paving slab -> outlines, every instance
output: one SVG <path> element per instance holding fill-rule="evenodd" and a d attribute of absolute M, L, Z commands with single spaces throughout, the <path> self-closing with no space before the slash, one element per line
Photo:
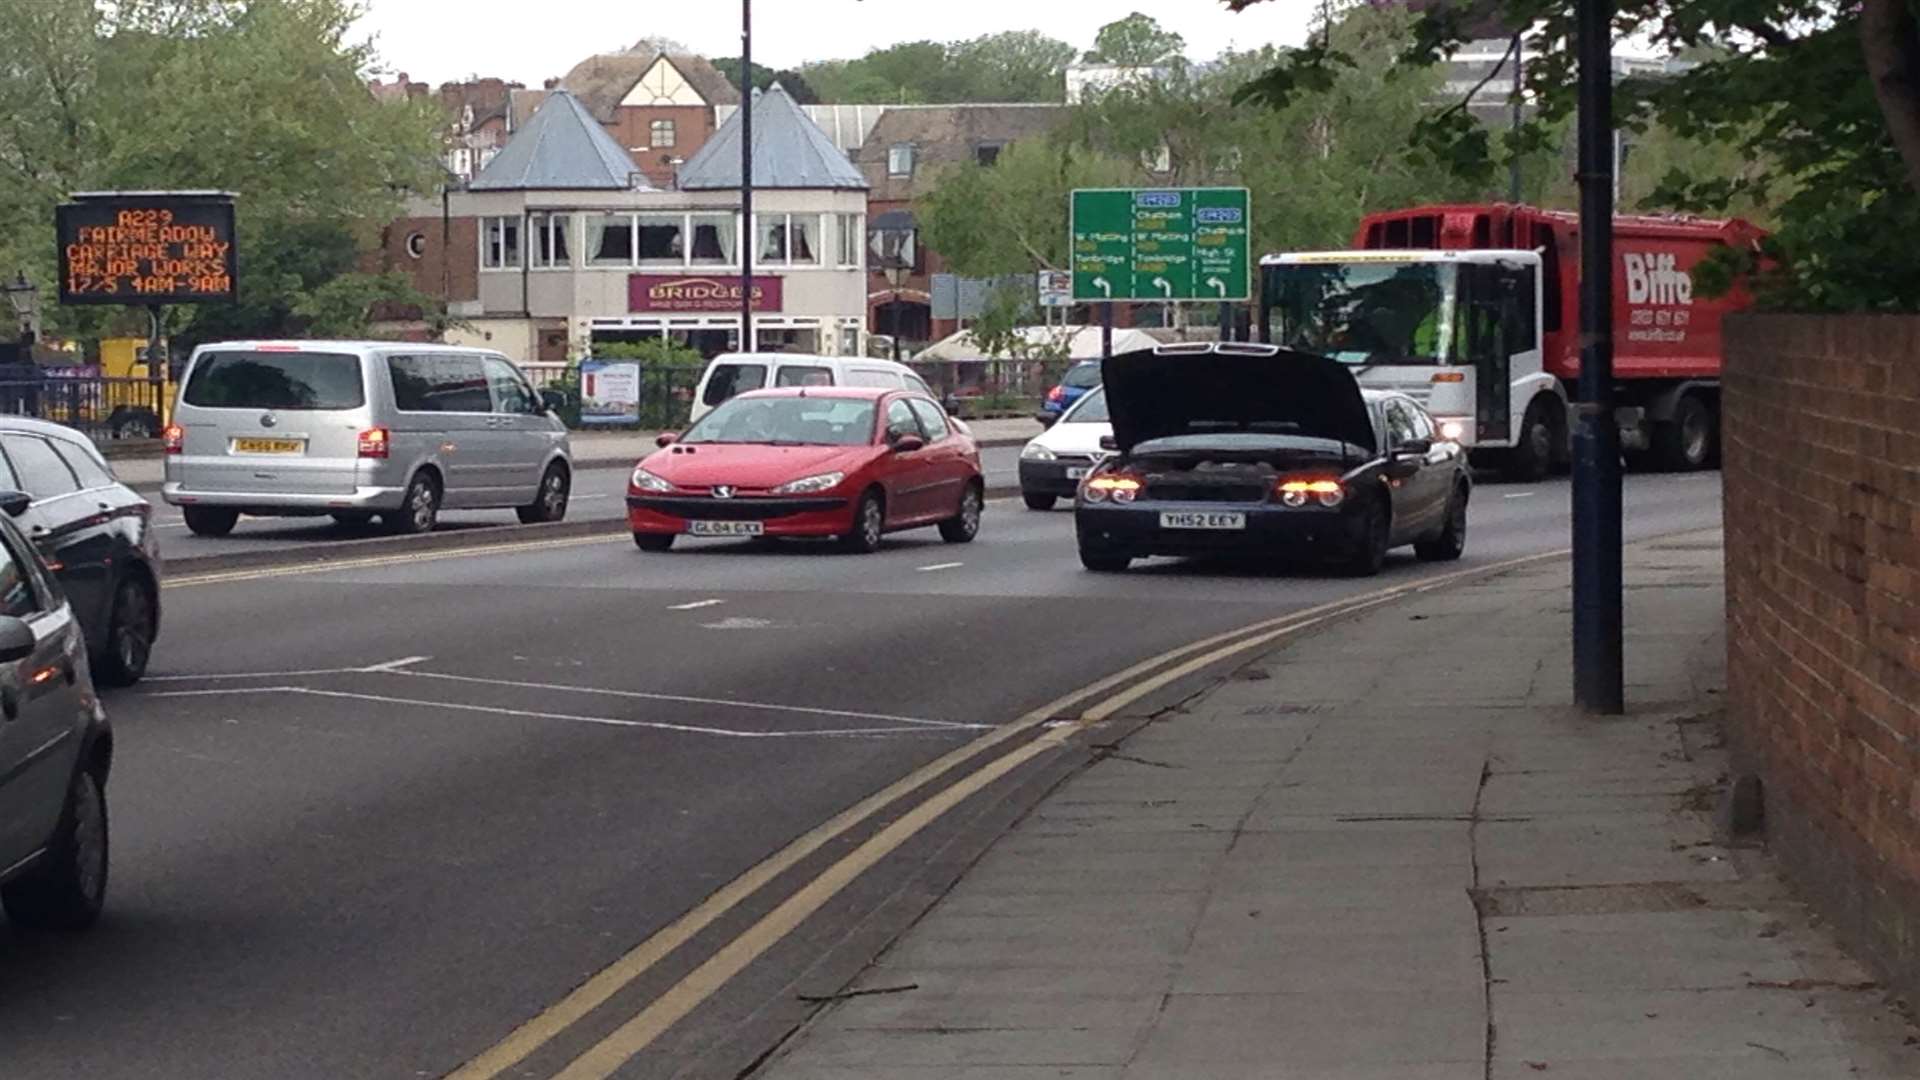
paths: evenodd
<path fill-rule="evenodd" d="M 1631 549 L 1628 655 L 1636 707 L 1627 718 L 1595 719 L 1571 709 L 1566 567 L 1552 564 L 1409 598 L 1249 660 L 1231 677 L 1098 754 L 1004 837 L 929 914 L 853 983 L 861 989 L 898 991 L 842 1000 L 823 1009 L 755 1075 L 776 1080 L 1037 1080 L 1041 1077 L 1164 1080 L 1887 1080 L 1920 1078 L 1912 1025 L 1886 1007 L 1857 966 L 1797 908 L 1763 856 L 1718 847 L 1702 805 L 1728 764 L 1698 717 L 1717 708 L 1725 675 L 1719 554 L 1713 537 Z"/>

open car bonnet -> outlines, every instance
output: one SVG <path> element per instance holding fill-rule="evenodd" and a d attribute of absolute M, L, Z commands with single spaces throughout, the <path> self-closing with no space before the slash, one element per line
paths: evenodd
<path fill-rule="evenodd" d="M 1352 372 L 1335 360 L 1269 345 L 1235 343 L 1177 344 L 1116 354 L 1104 362 L 1103 379 L 1116 442 L 1124 453 L 1151 439 L 1221 433 L 1258 433 L 1332 439 L 1370 451 L 1377 442 L 1368 409 Z"/>

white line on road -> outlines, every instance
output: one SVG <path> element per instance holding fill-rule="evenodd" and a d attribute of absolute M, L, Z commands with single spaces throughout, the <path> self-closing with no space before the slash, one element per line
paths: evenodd
<path fill-rule="evenodd" d="M 424 655 L 416 655 L 402 658 L 378 664 L 370 665 L 359 670 L 364 673 L 397 673 L 404 669 L 431 659 L 431 657 Z"/>
<path fill-rule="evenodd" d="M 376 664 L 323 669 L 282 670 L 278 671 L 156 676 L 148 676 L 144 681 L 148 683 L 169 683 L 207 681 L 223 681 L 258 679 L 282 679 L 300 677 L 357 674 L 403 673 L 401 669 L 429 660 L 430 656 L 412 656 Z"/>
<path fill-rule="evenodd" d="M 516 688 L 566 692 L 685 704 L 706 705 L 791 713 L 955 729 L 984 730 L 990 726 L 855 711 L 633 691 L 466 676 L 426 671 L 405 670 L 392 673 L 401 676 Z"/>
<path fill-rule="evenodd" d="M 747 731 L 711 727 L 507 708 L 440 701 L 412 699 L 356 692 L 323 690 L 294 686 L 261 687 L 166 691 L 145 696 L 159 698 L 255 695 L 281 693 L 394 705 L 409 705 L 512 717 L 555 720 L 606 726 L 649 729 L 678 733 L 749 739 L 805 738 L 813 737 L 860 737 L 888 734 L 928 734 L 928 728 L 903 725 L 887 727 L 784 731 Z M 825 710 L 786 709 L 795 712 L 821 712 Z M 985 726 L 964 725 L 972 730 Z"/>
<path fill-rule="evenodd" d="M 1504 499 L 1518 499 L 1527 498 L 1535 496 L 1538 492 L 1527 492 L 1509 493 L 1504 495 Z"/>
<path fill-rule="evenodd" d="M 605 493 L 598 493 L 594 494 L 587 494 L 571 495 L 572 501 L 586 501 L 606 499 L 613 497 L 609 494 Z"/>
<path fill-rule="evenodd" d="M 966 564 L 962 562 L 947 562 L 918 567 L 918 572 L 926 573 L 962 567 Z"/>
<path fill-rule="evenodd" d="M 676 611 L 687 611 L 720 605 L 726 602 L 722 599 L 706 599 L 687 603 L 669 606 L 667 610 Z"/>

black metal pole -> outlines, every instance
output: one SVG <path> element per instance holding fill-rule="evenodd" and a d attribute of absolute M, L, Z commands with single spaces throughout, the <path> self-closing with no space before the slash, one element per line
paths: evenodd
<path fill-rule="evenodd" d="M 751 9 L 751 0 L 742 0 L 742 44 L 740 64 L 742 240 L 741 259 L 741 322 L 739 351 L 748 352 L 753 350 L 752 316 L 753 306 L 753 246 L 758 237 L 753 208 L 753 142 L 752 111 L 753 107 Z"/>
<path fill-rule="evenodd" d="M 442 207 L 442 245 L 440 253 L 440 260 L 442 264 L 442 296 L 443 304 L 450 309 L 451 303 L 450 277 L 451 259 L 450 226 L 450 190 L 451 178 L 443 178 Z"/>
<path fill-rule="evenodd" d="M 1580 0 L 1577 27 L 1579 67 L 1579 159 L 1581 256 L 1579 417 L 1574 440 L 1573 513 L 1573 654 L 1576 703 L 1601 715 L 1624 712 L 1621 465 L 1618 426 L 1613 414 L 1612 333 L 1612 272 L 1613 128 L 1611 112 L 1611 21 L 1615 0 Z"/>
<path fill-rule="evenodd" d="M 1230 303 L 1222 301 L 1218 306 L 1217 316 L 1218 330 L 1218 340 L 1224 342 L 1234 340 L 1234 308 Z"/>
<path fill-rule="evenodd" d="M 1524 31 L 1516 31 L 1511 42 L 1513 58 L 1513 91 L 1511 103 L 1511 130 L 1514 142 L 1509 149 L 1512 156 L 1510 162 L 1510 202 L 1517 204 L 1522 202 L 1523 177 L 1520 157 L 1517 152 L 1518 136 L 1523 125 L 1524 65 L 1523 53 L 1524 41 Z"/>
<path fill-rule="evenodd" d="M 1112 302 L 1104 302 L 1099 305 L 1101 310 L 1102 342 L 1102 357 L 1103 361 L 1111 357 L 1113 352 L 1112 345 L 1114 315 Z"/>

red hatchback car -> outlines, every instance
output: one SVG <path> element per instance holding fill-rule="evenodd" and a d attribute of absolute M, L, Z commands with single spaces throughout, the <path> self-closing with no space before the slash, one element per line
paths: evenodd
<path fill-rule="evenodd" d="M 666 551 L 679 535 L 733 537 L 838 537 L 853 552 L 874 552 L 887 532 L 936 524 L 947 542 L 967 543 L 978 533 L 985 485 L 977 445 L 930 397 L 884 388 L 820 387 L 754 391 L 729 399 L 678 436 L 661 435 L 661 448 L 638 463 L 631 477 L 627 497 L 629 522 L 636 544 L 644 551 Z"/>

